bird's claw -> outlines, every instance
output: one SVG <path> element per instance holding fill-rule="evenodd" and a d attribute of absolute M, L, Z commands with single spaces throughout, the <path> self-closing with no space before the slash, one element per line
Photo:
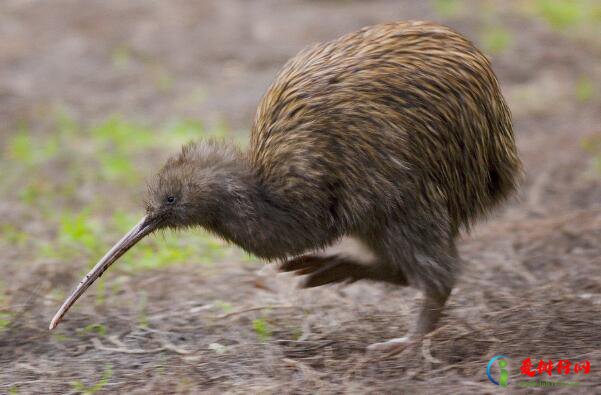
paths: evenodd
<path fill-rule="evenodd" d="M 419 339 L 411 336 L 404 336 L 406 337 L 392 339 L 387 341 L 372 344 L 367 347 L 367 352 L 370 353 L 376 354 L 383 359 L 399 354 L 415 346 L 420 343 Z"/>

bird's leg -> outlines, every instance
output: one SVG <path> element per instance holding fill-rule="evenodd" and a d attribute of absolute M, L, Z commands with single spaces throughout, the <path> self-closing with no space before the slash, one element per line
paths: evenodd
<path fill-rule="evenodd" d="M 412 346 L 421 344 L 424 337 L 435 329 L 437 324 L 441 317 L 447 300 L 451 290 L 450 286 L 448 289 L 442 292 L 436 291 L 428 291 L 424 292 L 424 299 L 418 317 L 417 323 L 409 332 L 406 336 L 400 338 L 396 338 L 383 342 L 371 344 L 368 348 L 369 351 L 383 352 L 388 356 L 397 354 Z"/>
<path fill-rule="evenodd" d="M 406 279 L 401 275 L 396 275 L 385 263 L 377 261 L 368 264 L 362 263 L 351 257 L 336 254 L 334 255 L 320 256 L 316 255 L 304 255 L 287 261 L 280 265 L 279 270 L 286 272 L 294 271 L 296 275 L 307 275 L 300 287 L 306 288 L 315 287 L 327 284 L 340 282 L 351 283 L 360 280 L 367 280 L 387 282 L 398 285 L 407 285 Z"/>
<path fill-rule="evenodd" d="M 417 324 L 413 331 L 414 336 L 421 338 L 435 329 L 441 317 L 447 300 L 451 291 L 450 287 L 442 292 L 435 291 L 425 292 L 424 298 L 418 318 Z"/>
<path fill-rule="evenodd" d="M 387 355 L 393 355 L 413 345 L 421 345 L 422 339 L 435 328 L 441 317 L 444 307 L 453 287 L 456 274 L 460 261 L 455 247 L 453 233 L 449 231 L 444 215 L 440 215 L 435 222 L 426 219 L 401 221 L 392 223 L 380 231 L 370 242 L 374 251 L 379 251 L 379 255 L 391 262 L 391 266 L 400 268 L 405 274 L 410 285 L 423 291 L 423 300 L 418 315 L 416 324 L 411 326 L 406 336 L 375 344 L 368 347 L 369 351 L 383 352 Z M 404 228 L 410 226 L 413 222 L 418 223 L 420 228 L 425 230 L 419 238 L 407 239 L 407 234 L 413 234 Z"/>
<path fill-rule="evenodd" d="M 293 272 L 297 275 L 306 276 L 300 287 L 306 288 L 315 287 L 327 284 L 344 282 L 351 283 L 360 280 L 366 280 L 379 281 L 404 286 L 408 285 L 407 280 L 403 275 L 396 275 L 386 262 L 378 261 L 368 264 L 360 263 L 352 258 L 339 255 L 318 256 L 314 255 L 304 255 L 284 262 L 279 268 L 280 271 Z M 450 286 L 441 291 L 432 289 L 425 290 L 423 300 L 416 325 L 412 328 L 406 336 L 392 339 L 387 341 L 373 344 L 368 347 L 369 351 L 383 352 L 387 355 L 394 355 L 411 346 L 420 344 L 424 336 L 431 332 L 436 326 L 441 316 L 451 290 Z"/>

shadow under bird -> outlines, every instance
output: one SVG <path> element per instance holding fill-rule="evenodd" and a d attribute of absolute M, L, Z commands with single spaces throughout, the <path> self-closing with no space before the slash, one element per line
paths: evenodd
<path fill-rule="evenodd" d="M 415 287 L 425 294 L 417 322 L 405 337 L 369 346 L 373 349 L 390 351 L 414 344 L 435 328 L 462 264 L 455 245 L 458 234 L 514 192 L 521 170 L 513 135 L 510 113 L 488 60 L 468 39 L 446 27 L 427 22 L 412 21 L 376 25 L 306 49 L 287 62 L 258 105 L 248 150 L 244 152 L 226 143 L 207 141 L 188 144 L 165 164 L 149 183 L 145 216 L 88 273 L 53 318 L 49 329 L 56 327 L 70 307 L 105 270 L 140 240 L 160 228 L 203 227 L 262 259 L 282 261 L 280 269 L 305 276 L 303 287 L 313 287 L 331 283 L 370 280 Z M 324 249 L 344 237 L 352 237 L 370 251 L 373 258 L 368 261 L 343 253 L 327 254 Z"/>

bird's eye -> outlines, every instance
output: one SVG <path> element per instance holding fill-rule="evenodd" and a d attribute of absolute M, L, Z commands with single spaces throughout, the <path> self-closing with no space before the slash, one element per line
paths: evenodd
<path fill-rule="evenodd" d="M 173 196 L 169 196 L 166 198 L 166 202 L 170 204 L 173 204 L 176 200 L 177 199 Z"/>

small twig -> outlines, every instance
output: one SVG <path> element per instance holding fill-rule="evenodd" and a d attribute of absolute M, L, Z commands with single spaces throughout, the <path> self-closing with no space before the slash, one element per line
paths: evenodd
<path fill-rule="evenodd" d="M 41 369 L 26 363 L 17 363 L 17 368 L 21 368 L 32 372 L 36 374 L 41 375 L 49 373 L 49 371 L 47 370 Z"/>
<path fill-rule="evenodd" d="M 108 340 L 112 343 L 118 347 L 123 348 L 127 348 L 127 346 L 121 341 L 119 339 L 118 335 L 110 335 L 112 336 L 108 336 Z"/>
<path fill-rule="evenodd" d="M 421 349 L 422 353 L 422 355 L 426 361 L 427 361 L 432 364 L 440 364 L 443 362 L 438 359 L 432 356 L 430 349 L 431 343 L 431 338 L 428 337 L 423 340 Z"/>
<path fill-rule="evenodd" d="M 295 308 L 298 306 L 286 305 L 276 305 L 272 306 L 260 306 L 244 309 L 229 313 L 221 315 L 216 317 L 218 319 L 224 319 L 229 318 L 233 316 L 243 314 L 249 312 L 262 310 L 269 309 L 286 309 Z"/>
<path fill-rule="evenodd" d="M 181 358 L 184 360 L 190 362 L 195 362 L 204 358 L 204 356 L 202 355 L 188 355 L 190 356 L 185 356 Z"/>
<path fill-rule="evenodd" d="M 195 353 L 195 351 L 186 350 L 177 346 L 173 344 L 163 337 L 160 337 L 160 342 L 164 349 L 175 352 L 175 353 L 183 355 L 187 355 Z"/>
<path fill-rule="evenodd" d="M 319 379 L 324 376 L 324 373 L 315 370 L 306 364 L 296 360 L 289 358 L 282 358 L 282 362 L 289 366 L 300 370 L 305 378 L 308 378 L 312 376 L 316 377 Z"/>
<path fill-rule="evenodd" d="M 6 384 L 8 388 L 15 387 L 19 387 L 24 385 L 44 383 L 64 383 L 64 381 L 59 379 L 54 380 L 52 379 L 45 379 L 41 378 L 39 379 L 22 381 L 18 381 Z"/>
<path fill-rule="evenodd" d="M 102 344 L 98 338 L 92 338 L 91 340 L 93 344 L 96 349 L 104 351 L 131 354 L 141 354 L 161 352 L 166 349 L 163 347 L 152 349 L 145 350 L 143 349 L 130 349 L 123 347 L 115 348 L 107 347 Z"/>
<path fill-rule="evenodd" d="M 308 347 L 303 350 L 308 350 L 315 351 L 326 347 L 336 343 L 336 340 L 321 340 L 315 341 L 283 340 L 276 340 L 276 343 L 286 345 L 286 344 L 293 345 L 307 345 L 313 347 Z"/>
<path fill-rule="evenodd" d="M 311 331 L 311 325 L 310 320 L 306 320 L 303 322 L 302 329 L 302 333 L 300 337 L 297 339 L 300 341 L 304 341 L 308 339 L 312 332 Z"/>
<path fill-rule="evenodd" d="M 324 342 L 324 340 L 323 339 L 313 340 L 299 340 L 301 339 L 295 340 L 283 339 L 282 339 L 275 340 L 275 343 L 290 344 L 308 344 L 313 345 L 316 343 L 321 342 L 319 341 Z M 334 343 L 335 343 L 335 341 L 331 341 L 325 340 L 326 343 L 327 341 L 327 345 Z"/>

